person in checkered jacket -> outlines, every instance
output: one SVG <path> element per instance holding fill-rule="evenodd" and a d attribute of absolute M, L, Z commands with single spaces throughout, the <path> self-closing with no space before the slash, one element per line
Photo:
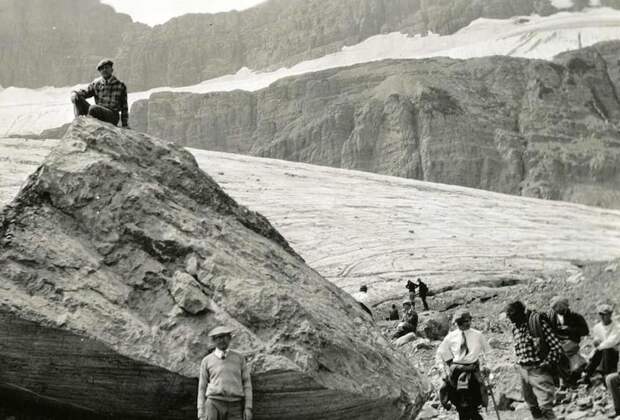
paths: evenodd
<path fill-rule="evenodd" d="M 562 359 L 563 352 L 561 344 L 554 332 L 545 314 L 527 310 L 524 304 L 518 300 L 509 304 L 506 308 L 506 315 L 513 325 L 512 330 L 514 338 L 515 352 L 519 371 L 521 378 L 522 392 L 525 401 L 528 405 L 534 419 L 556 419 L 553 409 L 553 402 L 555 391 L 553 372 Z"/>
<path fill-rule="evenodd" d="M 86 89 L 80 89 L 72 92 L 71 96 L 71 100 L 74 106 L 74 113 L 75 117 L 83 115 L 87 115 L 112 124 L 118 125 L 120 113 L 120 120 L 124 128 L 129 128 L 128 123 L 129 114 L 128 112 L 127 89 L 125 84 L 116 78 L 113 74 L 113 62 L 108 59 L 104 59 L 96 66 L 101 76 L 89 84 Z M 95 97 L 95 104 L 90 104 L 86 99 L 91 97 Z"/>

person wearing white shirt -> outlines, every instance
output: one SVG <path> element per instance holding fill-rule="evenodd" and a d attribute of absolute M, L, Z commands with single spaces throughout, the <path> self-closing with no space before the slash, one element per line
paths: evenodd
<path fill-rule="evenodd" d="M 605 304 L 598 306 L 598 313 L 601 321 L 594 326 L 592 330 L 592 336 L 594 340 L 595 350 L 588 363 L 587 367 L 582 375 L 586 382 L 596 371 L 600 372 L 603 376 L 616 372 L 618 369 L 620 337 L 620 325 L 612 319 L 613 309 L 610 305 Z"/>
<path fill-rule="evenodd" d="M 449 367 L 449 372 L 444 390 L 445 395 L 456 408 L 459 414 L 459 420 L 482 420 L 478 407 L 487 405 L 487 393 L 482 379 L 480 366 L 486 355 L 491 351 L 486 339 L 480 331 L 471 328 L 472 315 L 464 310 L 455 314 L 454 321 L 458 328 L 449 333 L 439 346 L 436 356 L 438 363 L 445 364 Z"/>

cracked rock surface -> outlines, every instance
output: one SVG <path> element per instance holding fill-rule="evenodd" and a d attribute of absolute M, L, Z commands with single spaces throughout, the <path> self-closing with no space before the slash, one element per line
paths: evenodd
<path fill-rule="evenodd" d="M 428 385 L 406 358 L 395 352 L 379 330 L 349 295 L 311 269 L 264 217 L 235 203 L 210 176 L 201 171 L 190 153 L 177 146 L 134 131 L 126 131 L 86 118 L 79 118 L 27 182 L 12 203 L 0 212 L 0 331 L 1 393 L 17 396 L 32 407 L 60 404 L 62 412 L 81 412 L 84 419 L 99 416 L 124 418 L 195 419 L 195 388 L 199 362 L 208 349 L 207 331 L 223 322 L 235 328 L 234 347 L 246 355 L 251 364 L 255 390 L 255 419 L 412 419 L 422 405 Z"/>

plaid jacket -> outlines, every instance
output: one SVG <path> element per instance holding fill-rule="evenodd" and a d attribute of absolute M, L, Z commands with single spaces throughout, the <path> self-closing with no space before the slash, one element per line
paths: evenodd
<path fill-rule="evenodd" d="M 527 322 L 517 326 L 513 326 L 512 331 L 515 341 L 515 351 L 518 364 L 529 366 L 538 366 L 542 364 L 551 365 L 555 365 L 559 363 L 563 354 L 563 350 L 560 342 L 552 330 L 549 324 L 544 318 L 540 322 L 544 337 L 540 338 L 533 337 L 528 327 Z M 543 361 L 539 356 L 539 346 L 537 346 L 537 340 L 545 340 L 549 350 L 545 359 Z"/>
<path fill-rule="evenodd" d="M 123 126 L 128 126 L 128 113 L 127 90 L 126 85 L 115 77 L 111 76 L 107 81 L 100 77 L 91 82 L 86 89 L 82 89 L 75 91 L 84 98 L 95 97 L 95 103 L 111 110 L 117 113 L 121 112 L 121 121 Z"/>

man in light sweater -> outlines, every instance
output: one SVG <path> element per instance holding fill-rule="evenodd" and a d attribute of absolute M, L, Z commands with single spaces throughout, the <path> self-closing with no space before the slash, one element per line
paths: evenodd
<path fill-rule="evenodd" d="M 252 420 L 252 390 L 250 370 L 243 356 L 229 348 L 232 337 L 232 329 L 220 325 L 209 332 L 209 336 L 213 341 L 216 348 L 202 360 L 200 371 L 197 403 L 198 419 L 203 420 Z"/>

